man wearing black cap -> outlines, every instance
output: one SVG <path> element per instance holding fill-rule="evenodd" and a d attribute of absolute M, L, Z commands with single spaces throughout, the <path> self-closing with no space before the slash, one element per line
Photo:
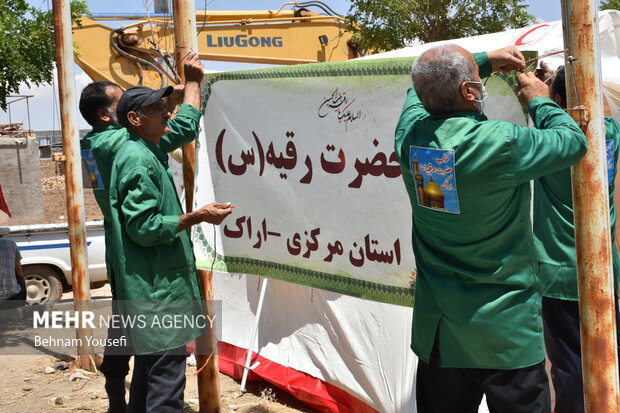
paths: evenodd
<path fill-rule="evenodd" d="M 129 133 L 125 127 L 119 124 L 116 114 L 117 106 L 123 91 L 117 84 L 110 82 L 93 82 L 85 87 L 81 94 L 79 106 L 81 114 L 88 123 L 93 126 L 93 130 L 81 140 L 82 156 L 90 166 L 92 174 L 97 177 L 92 186 L 95 198 L 103 214 L 106 243 L 106 265 L 114 301 L 116 299 L 113 264 L 113 247 L 111 241 L 111 213 L 109 203 L 110 176 L 113 160 L 118 150 L 129 138 Z M 170 132 L 161 139 L 160 148 L 168 153 L 196 138 L 201 116 L 201 83 L 204 76 L 204 68 L 197 55 L 193 52 L 183 61 L 183 70 L 186 80 L 183 89 L 183 102 L 180 106 L 175 118 L 169 122 Z M 131 356 L 126 350 L 111 346 L 106 346 L 100 370 L 105 377 L 105 387 L 108 398 L 110 413 L 125 413 L 127 409 L 125 398 L 125 378 L 129 372 L 129 363 Z M 120 329 L 109 328 L 108 339 L 120 338 L 121 334 Z"/>
<path fill-rule="evenodd" d="M 172 92 L 171 88 L 155 90 L 144 87 L 134 87 L 124 92 L 117 106 L 118 121 L 130 132 L 129 139 L 117 153 L 111 170 L 110 199 L 117 299 L 130 307 L 126 314 L 145 320 L 144 324 L 124 330 L 128 342 L 135 350 L 134 373 L 130 390 L 129 411 L 134 412 L 181 412 L 183 407 L 183 393 L 185 385 L 185 344 L 203 333 L 202 326 L 183 323 L 181 328 L 166 326 L 160 322 L 162 315 L 180 316 L 182 320 L 193 319 L 200 311 L 196 311 L 196 303 L 202 308 L 200 291 L 194 257 L 188 229 L 193 225 L 203 222 L 218 224 L 231 213 L 233 207 L 229 204 L 213 203 L 189 213 L 183 213 L 168 167 L 168 158 L 158 145 L 162 136 L 169 132 L 168 121 L 171 115 L 161 99 Z"/>

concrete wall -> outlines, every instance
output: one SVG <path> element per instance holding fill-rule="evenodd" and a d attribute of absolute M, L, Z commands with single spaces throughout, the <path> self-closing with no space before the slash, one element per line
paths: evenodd
<path fill-rule="evenodd" d="M 8 221 L 0 225 L 18 225 L 44 223 L 44 215 L 41 185 L 41 179 L 38 141 L 33 134 L 23 133 L 8 136 L 0 135 L 0 185 L 12 216 Z"/>

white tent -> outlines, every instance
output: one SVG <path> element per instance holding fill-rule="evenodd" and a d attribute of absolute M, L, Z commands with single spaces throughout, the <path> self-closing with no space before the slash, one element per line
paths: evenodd
<path fill-rule="evenodd" d="M 443 43 L 450 43 L 459 45 L 473 53 L 493 50 L 512 45 L 523 51 L 537 51 L 539 56 L 555 53 L 564 50 L 562 24 L 561 20 L 541 23 L 520 29 L 514 29 L 496 33 L 446 41 L 423 44 L 368 56 L 359 59 L 371 59 L 418 56 L 427 49 Z M 613 116 L 620 120 L 620 12 L 613 10 L 607 10 L 599 13 L 599 27 L 602 73 L 605 95 L 610 101 Z M 542 59 L 554 69 L 564 64 L 564 53 L 558 53 Z"/>
<path fill-rule="evenodd" d="M 315 408 L 328 412 L 368 412 L 402 413 L 415 411 L 413 389 L 416 359 L 409 348 L 412 308 L 371 301 L 276 280 L 270 278 L 258 327 L 258 335 L 253 345 L 257 354 L 253 359 L 253 374 L 288 390 L 303 400 L 315 402 Z M 214 297 L 222 302 L 223 310 L 220 363 L 222 371 L 240 376 L 253 326 L 257 320 L 260 286 L 267 279 L 256 275 L 214 271 Z M 561 23 L 557 21 L 504 32 L 451 41 L 473 52 L 492 50 L 514 44 L 521 49 L 538 51 L 539 55 L 563 50 Z M 605 91 L 616 118 L 620 113 L 620 52 L 618 48 L 620 13 L 613 11 L 600 13 L 600 33 Z M 415 56 L 436 44 L 426 44 L 366 57 L 370 59 Z M 397 99 L 386 103 L 394 113 L 389 119 L 375 119 L 376 124 L 386 123 L 384 128 L 393 130 L 405 95 L 405 89 Z M 224 109 L 210 115 L 208 104 L 204 130 L 213 119 L 228 117 Z M 553 67 L 563 64 L 563 54 L 543 59 Z M 199 173 L 199 181 L 219 178 L 203 168 Z M 230 110 L 237 110 L 238 100 L 231 99 Z M 209 196 L 198 195 L 199 202 L 210 201 Z M 410 208 L 404 197 L 399 207 Z"/>

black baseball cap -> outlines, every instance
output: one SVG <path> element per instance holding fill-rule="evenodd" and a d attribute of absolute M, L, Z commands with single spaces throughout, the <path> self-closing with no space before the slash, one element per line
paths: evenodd
<path fill-rule="evenodd" d="M 116 111 L 119 123 L 124 126 L 128 126 L 127 114 L 131 111 L 135 111 L 141 107 L 150 105 L 157 102 L 162 98 L 171 95 L 174 87 L 170 86 L 156 90 L 143 86 L 136 86 L 125 91 L 118 102 Z"/>

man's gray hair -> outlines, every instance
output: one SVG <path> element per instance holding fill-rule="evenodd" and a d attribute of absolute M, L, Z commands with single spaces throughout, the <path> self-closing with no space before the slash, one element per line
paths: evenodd
<path fill-rule="evenodd" d="M 461 103 L 459 97 L 459 89 L 463 82 L 472 80 L 474 69 L 474 60 L 467 57 L 458 46 L 451 44 L 446 44 L 431 48 L 422 53 L 414 62 L 412 68 L 412 77 L 415 90 L 425 109 L 431 114 L 437 114 L 453 112 L 459 110 Z"/>

